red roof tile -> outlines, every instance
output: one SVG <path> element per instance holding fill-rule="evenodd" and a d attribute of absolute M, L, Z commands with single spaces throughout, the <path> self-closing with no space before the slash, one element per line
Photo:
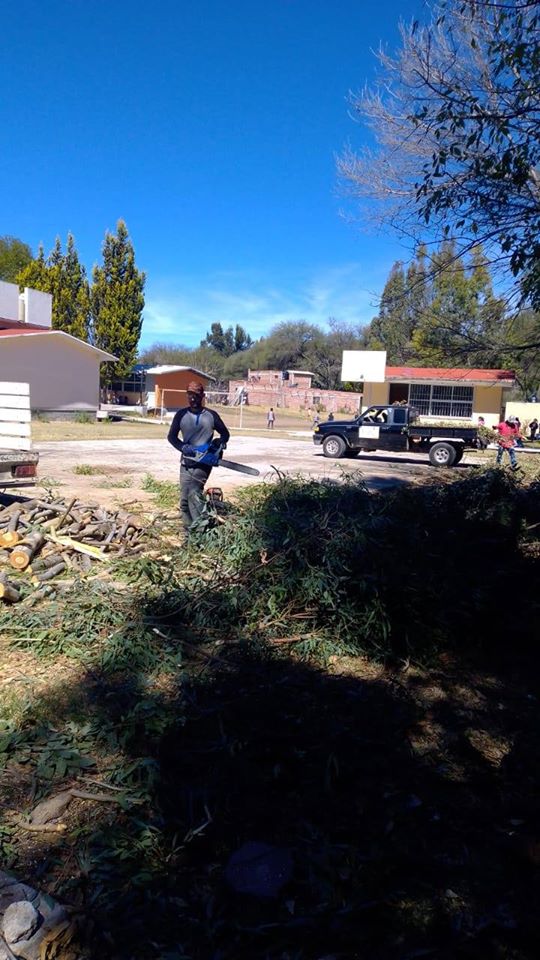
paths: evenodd
<path fill-rule="evenodd" d="M 466 368 L 439 368 L 396 366 L 386 366 L 386 380 L 417 380 L 438 381 L 445 380 L 454 382 L 463 381 L 485 382 L 487 384 L 500 382 L 513 384 L 515 380 L 514 371 L 498 369 Z"/>
<path fill-rule="evenodd" d="M 26 329 L 18 328 L 0 329 L 0 337 L 12 337 L 24 335 L 48 334 L 57 332 L 59 331 L 54 331 L 48 328 L 32 327 L 25 325 Z"/>

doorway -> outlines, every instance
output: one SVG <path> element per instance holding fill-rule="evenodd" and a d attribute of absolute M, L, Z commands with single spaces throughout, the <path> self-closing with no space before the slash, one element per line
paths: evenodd
<path fill-rule="evenodd" d="M 407 403 L 409 398 L 409 384 L 405 383 L 391 383 L 389 389 L 389 404 L 400 403 Z"/>

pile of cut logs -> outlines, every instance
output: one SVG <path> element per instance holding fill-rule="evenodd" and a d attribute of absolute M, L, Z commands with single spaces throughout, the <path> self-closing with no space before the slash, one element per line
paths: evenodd
<path fill-rule="evenodd" d="M 35 499 L 22 502 L 15 502 L 0 510 L 0 600 L 13 603 L 30 593 L 33 601 L 54 594 L 56 578 L 75 578 L 90 573 L 97 563 L 106 562 L 111 558 L 138 553 L 143 549 L 141 520 L 123 510 L 111 512 L 94 503 L 85 503 L 75 498 L 68 502 L 61 500 L 48 501 Z"/>

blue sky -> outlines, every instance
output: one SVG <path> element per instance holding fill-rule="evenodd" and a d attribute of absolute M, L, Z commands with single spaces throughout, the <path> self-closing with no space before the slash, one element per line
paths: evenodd
<path fill-rule="evenodd" d="M 17 235 L 36 249 L 40 241 L 49 252 L 56 236 L 73 232 L 80 255 L 89 270 L 99 258 L 104 232 L 122 218 L 128 223 L 139 267 L 148 272 L 142 346 L 158 341 L 197 345 L 213 321 L 242 324 L 255 339 L 278 321 L 303 319 L 322 324 L 331 316 L 354 323 L 369 322 L 393 260 L 407 255 L 391 236 L 365 234 L 339 217 L 344 202 L 336 187 L 335 156 L 348 141 L 359 147 L 366 134 L 348 115 L 347 95 L 374 77 L 376 49 L 381 41 L 396 46 L 398 18 L 422 17 L 423 0 L 364 2 L 348 0 L 229 0 L 160 0 L 156 2 L 23 0 L 4 6 L 2 15 L 1 200 L 1 234 Z"/>

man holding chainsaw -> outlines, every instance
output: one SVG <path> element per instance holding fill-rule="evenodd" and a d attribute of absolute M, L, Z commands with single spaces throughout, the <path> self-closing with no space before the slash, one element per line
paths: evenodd
<path fill-rule="evenodd" d="M 212 469 L 212 464 L 201 462 L 206 452 L 208 459 L 216 459 L 225 447 L 230 437 L 229 431 L 217 413 L 204 407 L 205 392 L 203 384 L 198 381 L 193 381 L 188 384 L 187 391 L 188 406 L 178 410 L 173 419 L 168 435 L 168 440 L 181 454 L 180 479 L 180 510 L 184 528 L 187 533 L 201 513 L 204 505 L 203 492 L 204 486 Z M 220 436 L 213 440 L 215 432 Z"/>

